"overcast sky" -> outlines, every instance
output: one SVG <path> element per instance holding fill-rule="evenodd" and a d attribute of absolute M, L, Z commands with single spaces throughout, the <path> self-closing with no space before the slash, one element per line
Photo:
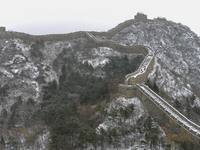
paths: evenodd
<path fill-rule="evenodd" d="M 124 21 L 129 19 L 133 19 L 137 12 L 142 12 L 147 15 L 148 18 L 151 19 L 159 17 L 164 17 L 168 20 L 183 24 L 187 26 L 193 31 L 199 35 L 200 35 L 200 4 L 199 0 L 132 0 L 2 0 L 0 10 L 0 26 L 5 26 L 7 30 L 19 31 L 31 34 L 39 35 L 44 34 L 67 33 L 77 31 L 106 31 L 114 27 L 120 23 Z"/>

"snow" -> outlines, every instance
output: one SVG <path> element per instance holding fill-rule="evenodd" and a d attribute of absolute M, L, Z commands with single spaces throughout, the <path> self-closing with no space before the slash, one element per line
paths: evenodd
<path fill-rule="evenodd" d="M 23 40 L 18 39 L 14 39 L 14 44 L 16 44 L 17 51 L 18 50 L 22 50 L 22 52 L 28 51 L 30 48 L 30 46 L 28 46 L 21 41 Z"/>
<path fill-rule="evenodd" d="M 3 53 L 7 47 L 5 46 L 2 50 Z"/>
<path fill-rule="evenodd" d="M 133 84 L 134 79 L 138 76 L 145 73 L 150 63 L 154 57 L 154 52 L 151 48 L 147 47 L 146 47 L 148 51 L 148 53 L 138 69 L 138 70 L 133 73 L 131 73 L 127 75 L 126 74 L 125 81 L 126 79 L 126 84 L 128 84 L 128 81 L 130 77 L 131 79 L 130 85 L 131 84 Z"/>
<path fill-rule="evenodd" d="M 170 23 L 157 21 L 153 23 L 144 23 L 138 22 L 129 27 L 124 29 L 118 34 L 117 34 L 110 39 L 122 45 L 144 45 L 151 46 L 155 51 L 155 63 L 154 70 L 150 73 L 148 78 L 159 87 L 160 90 L 165 92 L 169 96 L 175 99 L 181 100 L 186 97 L 189 97 L 195 93 L 191 92 L 193 87 L 199 87 L 200 76 L 199 78 L 200 70 L 200 56 L 199 39 L 195 40 L 195 34 L 192 33 L 189 28 L 181 24 L 177 25 L 171 21 Z M 54 59 L 62 52 L 63 48 L 71 47 L 71 50 L 68 54 L 69 55 L 77 50 L 72 48 L 76 43 L 71 41 L 53 42 L 45 41 L 45 48 L 41 50 L 45 59 L 40 62 L 34 62 L 30 59 L 26 59 L 30 56 L 30 45 L 26 44 L 23 40 L 17 39 L 10 40 L 5 40 L 1 43 L 2 51 L 2 55 L 8 52 L 15 53 L 17 55 L 10 54 L 6 62 L 1 63 L 0 72 L 8 78 L 8 81 L 15 78 L 19 78 L 15 84 L 19 84 L 20 88 L 12 91 L 12 96 L 16 97 L 23 93 L 27 99 L 29 97 L 39 97 L 41 86 L 35 79 L 40 76 L 43 77 L 46 82 L 53 81 L 54 79 L 58 80 L 59 73 L 53 70 L 51 66 Z M 87 61 L 90 64 L 95 68 L 104 66 L 110 59 L 106 57 L 115 56 L 122 56 L 123 54 L 118 52 L 111 48 L 107 47 L 99 47 L 82 51 L 78 51 L 78 60 L 83 63 Z M 135 124 L 137 119 L 147 113 L 138 98 L 127 99 L 120 97 L 113 101 L 112 101 L 106 111 L 110 111 L 114 108 L 125 107 L 129 104 L 134 104 L 136 107 L 132 118 L 126 119 L 125 123 Z M 190 126 L 182 119 L 173 112 L 170 107 L 162 104 L 166 103 L 158 101 L 157 102 L 176 118 L 193 130 L 197 130 Z M 38 137 L 38 142 L 41 147 L 40 149 L 45 149 L 44 142 L 48 141 L 49 133 L 47 130 Z M 118 126 L 116 122 L 110 121 L 109 117 L 104 119 L 106 120 L 98 126 L 105 128 Z M 13 98 L 5 101 L 8 103 L 2 106 L 8 110 L 14 102 Z M 148 60 L 140 69 L 140 73 L 144 72 L 148 65 Z M 85 33 L 99 43 L 100 39 L 99 39 L 88 32 Z M 200 106 L 200 100 L 196 97 L 193 105 Z M 16 45 L 16 49 L 11 50 L 9 46 L 14 43 Z M 20 77 L 21 71 L 26 74 L 21 78 Z M 90 58 L 84 53 L 87 51 L 91 56 Z M 27 93 L 30 91 L 35 91 L 31 93 Z M 137 145 L 134 146 L 135 150 Z M 133 148 L 126 148 L 128 149 L 134 149 Z M 128 56 L 132 57 L 131 54 Z"/>
<path fill-rule="evenodd" d="M 37 150 L 41 150 L 48 149 L 50 134 L 50 133 L 48 129 L 44 129 L 42 133 L 38 135 L 37 140 L 34 142 L 37 144 L 37 148 L 36 146 Z M 35 147 L 32 148 L 35 149 Z"/>
<path fill-rule="evenodd" d="M 119 109 L 121 107 L 126 107 L 130 104 L 133 104 L 135 106 L 134 115 L 133 117 L 126 120 L 127 123 L 131 124 L 135 124 L 136 122 L 139 118 L 147 113 L 144 107 L 138 98 L 133 98 L 127 99 L 123 97 L 118 97 L 117 99 L 112 101 L 109 105 L 109 106 L 106 111 L 108 112 L 106 113 L 110 113 L 113 109 Z M 109 116 L 108 118 L 106 118 L 104 122 L 100 124 L 97 128 L 98 129 L 102 128 L 106 129 L 112 125 L 112 127 L 117 126 L 119 126 L 114 122 L 112 121 L 114 120 L 109 120 Z"/>
<path fill-rule="evenodd" d="M 45 80 L 48 84 L 48 82 L 53 82 L 51 81 L 56 80 L 58 84 L 58 75 L 55 71 L 51 69 L 52 70 L 46 71 L 44 71 L 44 74 L 43 74 L 45 78 Z"/>
<path fill-rule="evenodd" d="M 7 76 L 8 78 L 13 79 L 14 77 L 14 75 L 5 69 L 1 67 L 0 68 L 0 72 Z"/>
<path fill-rule="evenodd" d="M 113 50 L 112 48 L 106 47 L 99 47 L 97 48 L 93 48 L 92 50 L 92 54 L 95 56 L 105 57 L 106 56 L 120 56 L 121 53 L 118 52 Z"/>
<path fill-rule="evenodd" d="M 123 128 L 130 129 L 131 131 L 132 127 L 137 127 L 137 120 L 143 118 L 147 118 L 148 116 L 148 114 L 146 110 L 138 98 L 130 98 L 118 97 L 110 103 L 106 110 L 107 114 L 105 117 L 104 122 L 99 125 L 96 129 L 97 134 L 102 127 L 105 130 L 109 129 L 107 128 L 119 130 Z M 136 131 L 131 133 L 125 137 L 120 137 L 119 141 L 120 145 L 121 145 L 119 149 L 128 150 L 148 149 L 150 150 L 150 145 L 148 144 L 142 144 L 141 141 L 146 141 L 145 138 L 145 134 L 146 132 L 143 133 L 143 131 Z M 120 107 L 125 108 L 132 103 L 134 106 L 134 110 L 127 119 L 121 118 L 119 114 Z M 160 138 L 165 136 L 165 134 L 161 127 L 156 123 L 151 127 L 159 128 L 159 132 L 160 130 L 158 137 Z M 133 141 L 129 145 L 125 147 L 124 145 L 124 141 Z M 112 113 L 114 110 L 117 114 L 114 118 L 108 114 L 112 114 Z M 106 146 L 105 149 L 110 150 L 118 149 L 112 147 Z M 119 120 L 122 120 L 120 123 Z M 96 148 L 99 149 L 101 148 Z"/>
<path fill-rule="evenodd" d="M 184 126 L 184 129 L 185 127 L 187 131 L 188 129 L 194 131 L 196 135 L 200 135 L 200 126 L 199 126 L 196 124 L 187 119 L 187 118 L 180 113 L 174 108 L 163 99 L 151 90 L 146 86 L 145 85 L 141 85 L 137 84 L 141 90 L 147 94 L 155 103 L 156 101 L 157 106 L 161 107 L 161 110 L 165 110 L 163 111 L 168 113 L 165 114 L 170 114 L 170 116 L 174 118 L 177 123 L 178 121 L 180 125 Z"/>
<path fill-rule="evenodd" d="M 39 71 L 37 66 L 35 66 L 33 62 L 27 62 L 24 67 L 24 69 L 28 71 L 29 76 L 34 79 L 38 77 L 39 75 Z"/>
<path fill-rule="evenodd" d="M 200 43 L 199 39 L 188 27 L 181 24 L 177 24 L 173 22 L 165 21 L 154 21 L 153 23 L 149 22 L 143 23 L 137 22 L 130 26 L 124 29 L 110 39 L 123 45 L 146 45 L 150 46 L 154 49 L 155 53 L 155 58 L 158 64 L 155 73 L 152 77 L 152 83 L 155 82 L 161 91 L 163 91 L 171 97 L 175 99 L 185 100 L 185 96 L 189 97 L 191 92 L 187 92 L 187 90 L 181 86 L 188 87 L 184 84 L 189 84 L 198 87 L 198 91 L 200 88 L 200 77 L 197 75 L 200 74 L 199 59 L 200 54 L 199 47 Z M 183 81 L 176 80 L 176 75 L 177 75 L 184 79 Z M 191 91 L 193 89 L 187 88 Z"/>
<path fill-rule="evenodd" d="M 18 69 L 11 69 L 12 72 L 16 74 L 20 72 L 20 70 Z"/>
<path fill-rule="evenodd" d="M 14 55 L 13 61 L 17 61 L 17 63 L 22 62 L 26 60 L 24 56 L 20 55 Z"/>
<path fill-rule="evenodd" d="M 20 63 L 25 61 L 26 59 L 24 56 L 20 55 L 16 54 L 18 55 L 14 55 L 13 59 L 8 62 L 4 63 L 4 65 L 11 65 L 15 62 L 16 63 Z"/>
<path fill-rule="evenodd" d="M 109 59 L 104 57 L 98 57 L 98 58 L 86 60 L 82 60 L 84 61 L 81 63 L 85 64 L 83 63 L 88 62 L 88 64 L 92 65 L 93 68 L 95 68 L 99 66 L 102 67 L 107 63 L 109 62 Z"/>
<path fill-rule="evenodd" d="M 102 41 L 100 39 L 96 37 L 92 34 L 91 33 L 86 31 L 85 34 L 86 32 L 86 36 L 87 34 L 89 38 L 91 38 L 97 42 L 98 42 Z"/>
<path fill-rule="evenodd" d="M 39 98 L 40 96 L 40 90 L 38 82 L 34 81 L 31 82 L 31 83 L 33 86 L 36 92 L 36 98 Z"/>
<path fill-rule="evenodd" d="M 84 53 L 86 52 L 77 52 L 78 60 L 82 62 L 83 65 L 86 61 L 87 62 L 91 65 L 92 65 L 93 68 L 99 67 L 103 67 L 105 64 L 109 62 L 109 58 L 107 57 L 113 56 L 111 57 L 116 56 L 121 56 L 121 53 L 113 50 L 112 48 L 106 47 L 97 47 L 99 48 L 94 48 L 92 49 L 90 54 L 92 54 L 92 58 L 88 58 Z"/>

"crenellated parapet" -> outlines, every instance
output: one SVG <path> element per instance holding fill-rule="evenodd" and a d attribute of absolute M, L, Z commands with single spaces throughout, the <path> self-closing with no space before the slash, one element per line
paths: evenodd
<path fill-rule="evenodd" d="M 41 35 L 32 35 L 24 33 L 12 31 L 8 31 L 4 32 L 0 32 L 0 39 L 10 39 L 17 38 L 28 41 L 34 41 L 38 40 L 49 41 L 58 41 L 69 40 L 77 38 L 88 37 L 84 34 L 86 33 L 82 31 L 66 34 L 57 34 Z"/>
<path fill-rule="evenodd" d="M 2 33 L 6 32 L 6 28 L 4 27 L 0 27 L 0 33 Z"/>
<path fill-rule="evenodd" d="M 125 46 L 118 44 L 115 42 L 106 40 L 106 41 L 101 40 L 96 37 L 91 33 L 93 32 L 85 32 L 85 35 L 87 35 L 87 37 L 91 40 L 96 43 L 96 46 L 101 47 L 109 47 L 113 49 L 117 50 L 121 52 L 132 53 L 140 53 L 144 55 L 145 57 L 148 53 L 148 51 L 144 46 L 140 45 L 130 46 Z"/>
<path fill-rule="evenodd" d="M 154 58 L 155 60 L 154 52 L 150 47 L 144 46 L 145 49 L 148 53 L 143 61 L 136 72 L 131 73 L 127 75 L 126 74 L 125 81 L 125 85 L 133 85 L 133 84 L 146 82 L 148 75 L 153 68 L 154 64 Z"/>
<path fill-rule="evenodd" d="M 135 88 L 130 89 L 131 85 L 133 87 L 135 87 L 137 83 L 145 83 L 147 80 L 149 74 L 153 69 L 155 59 L 154 52 L 150 47 L 146 46 L 142 46 L 146 52 L 145 54 L 146 54 L 144 59 L 137 70 L 137 71 L 134 72 L 126 75 L 125 78 L 124 84 L 120 84 L 118 87 L 118 93 L 119 95 L 123 95 L 125 97 L 137 97 L 137 93 L 135 92 Z"/>
<path fill-rule="evenodd" d="M 142 13 L 136 13 L 138 14 L 134 16 L 135 20 L 138 21 L 143 22 L 147 22 L 148 21 L 147 17 L 148 16 Z"/>
<path fill-rule="evenodd" d="M 136 84 L 137 89 L 135 92 L 137 96 L 148 111 L 161 126 L 164 126 L 170 122 L 174 122 L 174 126 L 173 130 L 179 130 L 179 133 L 176 133 L 181 136 L 185 136 L 198 143 L 199 143 L 200 135 L 200 126 L 191 121 L 183 115 L 167 102 L 161 97 L 153 91 L 147 86 L 143 84 Z"/>
<path fill-rule="evenodd" d="M 75 33 L 61 34 L 57 34 L 39 35 L 32 35 L 24 33 L 12 31 L 6 31 L 5 27 L 0 27 L 0 39 L 5 38 L 7 39 L 12 38 L 19 38 L 25 40 L 31 40 L 29 41 L 37 40 L 50 41 L 63 40 L 67 40 L 75 38 L 84 37 L 86 36 L 84 31 L 74 32 Z M 146 15 L 142 13 L 137 13 L 137 15 L 135 15 L 134 19 L 126 20 L 125 22 L 121 23 L 115 27 L 110 30 L 106 32 L 89 32 L 92 33 L 94 35 L 106 36 L 108 39 L 112 37 L 113 36 L 118 33 L 125 28 L 132 25 L 133 24 L 137 22 L 144 22 L 153 21 L 149 19 L 148 20 L 147 15 Z M 164 20 L 158 18 L 157 21 L 162 20 Z"/>

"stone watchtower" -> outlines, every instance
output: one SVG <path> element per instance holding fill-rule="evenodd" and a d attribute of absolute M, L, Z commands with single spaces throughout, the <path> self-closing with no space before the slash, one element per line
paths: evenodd
<path fill-rule="evenodd" d="M 134 18 L 136 21 L 145 22 L 149 19 L 147 19 L 147 15 L 146 15 L 142 13 L 137 13 L 137 16 L 136 14 Z"/>
<path fill-rule="evenodd" d="M 0 33 L 6 32 L 6 28 L 4 27 L 0 27 Z"/>

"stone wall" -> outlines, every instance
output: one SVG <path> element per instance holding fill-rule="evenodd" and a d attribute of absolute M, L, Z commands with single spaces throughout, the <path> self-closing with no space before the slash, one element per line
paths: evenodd
<path fill-rule="evenodd" d="M 144 73 L 139 75 L 134 79 L 134 83 L 133 84 L 139 83 L 143 83 L 146 82 L 149 74 L 153 68 L 155 59 L 155 57 L 153 57 L 149 65 L 148 65 L 147 69 Z"/>
<path fill-rule="evenodd" d="M 138 84 L 134 85 L 126 85 L 120 84 L 119 87 L 118 93 L 119 95 L 127 98 L 138 97 L 143 105 L 150 115 L 151 116 L 153 117 L 156 122 L 158 122 L 161 127 L 163 127 L 167 128 L 168 134 L 176 134 L 179 136 L 183 136 L 187 137 L 191 140 L 197 142 L 195 143 L 199 143 L 200 135 L 198 135 L 192 130 L 178 121 L 172 114 L 168 114 L 163 107 L 159 106 L 151 97 L 150 95 L 141 89 L 139 85 Z M 190 125 L 196 128 L 197 129 L 199 129 L 200 128 L 187 119 L 179 113 L 176 113 L 181 119 L 185 121 Z M 168 108 L 173 109 L 175 109 L 170 107 L 169 104 L 167 104 Z M 172 128 L 168 128 L 168 126 L 173 126 Z M 177 112 L 176 109 L 175 112 Z"/>
<path fill-rule="evenodd" d="M 119 84 L 118 89 L 118 95 L 128 98 L 136 97 L 136 93 L 137 89 L 136 85 L 129 85 Z"/>
<path fill-rule="evenodd" d="M 133 24 L 137 22 L 144 22 L 153 21 L 149 19 L 147 19 L 147 15 L 140 13 L 136 13 L 138 14 L 134 16 L 134 19 L 126 20 L 125 22 L 121 23 L 115 27 L 109 30 L 107 31 L 109 32 L 92 32 L 92 34 L 96 35 L 105 36 L 109 39 L 110 38 L 121 31 L 122 30 L 127 27 L 132 25 Z"/>
<path fill-rule="evenodd" d="M 147 22 L 148 21 L 147 17 L 148 16 L 142 13 L 136 13 L 138 14 L 134 16 L 135 20 L 138 21 L 143 22 Z"/>
<path fill-rule="evenodd" d="M 6 32 L 6 28 L 4 27 L 0 27 L 0 33 Z"/>
<path fill-rule="evenodd" d="M 4 32 L 1 32 L 0 35 L 0 39 L 10 39 L 17 38 L 28 41 L 34 41 L 38 40 L 49 41 L 62 41 L 67 40 L 84 37 L 86 38 L 87 37 L 84 31 L 77 32 L 66 34 L 57 34 L 41 35 L 32 35 L 24 33 L 18 32 L 8 31 Z"/>
<path fill-rule="evenodd" d="M 146 82 L 148 75 L 153 68 L 154 64 L 154 58 L 155 60 L 154 52 L 151 48 L 144 46 L 143 46 L 146 51 L 147 55 L 146 54 L 145 58 L 137 70 L 138 71 L 136 71 L 125 76 L 125 85 L 128 85 L 133 84 Z M 143 67 L 147 67 L 145 71 L 146 72 L 141 73 L 140 71 L 143 69 L 145 68 Z M 152 57 L 149 64 L 147 65 L 149 66 L 145 66 L 148 64 L 145 64 L 149 61 L 149 57 Z M 134 76 L 135 78 L 133 81 Z"/>
<path fill-rule="evenodd" d="M 5 38 L 20 38 L 26 40 L 39 40 L 43 39 L 44 41 L 59 40 L 67 40 L 84 36 L 85 38 L 85 33 L 82 31 L 66 34 L 54 34 L 46 35 L 36 36 L 24 33 L 10 31 L 6 31 L 5 27 L 0 27 L 0 39 Z M 137 15 L 135 15 L 134 19 L 131 19 L 126 21 L 122 23 L 121 23 L 107 32 L 90 32 L 94 35 L 105 36 L 109 39 L 110 38 L 121 31 L 122 30 L 127 27 L 132 25 L 133 24 L 137 22 L 145 22 L 152 21 L 154 20 L 147 19 L 147 15 L 141 13 L 137 13 Z M 157 18 L 157 21 L 162 21 L 165 19 Z"/>
<path fill-rule="evenodd" d="M 97 44 L 94 44 L 98 47 L 109 47 L 120 52 L 129 53 L 142 53 L 145 57 L 148 53 L 148 51 L 145 47 L 141 45 L 129 46 L 124 46 L 116 43 L 112 41 L 102 41 L 97 38 L 93 35 L 93 32 L 85 32 L 85 35 L 94 42 Z"/>
<path fill-rule="evenodd" d="M 167 127 L 167 125 L 173 125 L 173 128 L 167 130 L 171 133 L 169 134 L 176 134 L 180 136 L 185 136 L 192 140 L 197 142 L 198 143 L 199 143 L 200 135 L 197 135 L 195 131 L 196 130 L 200 130 L 199 126 L 198 126 L 194 123 L 190 121 L 164 100 L 161 97 L 157 96 L 156 97 L 170 109 L 174 112 L 173 113 L 171 114 L 167 111 L 158 103 L 146 92 L 141 89 L 140 86 L 141 85 L 136 84 L 137 88 L 135 92 L 134 92 L 136 95 L 140 100 L 151 116 L 158 122 L 161 127 Z M 187 125 L 182 124 L 177 118 L 173 116 L 173 114 L 174 113 L 188 124 L 196 129 L 193 129 L 187 127 Z M 156 93 L 151 90 L 150 90 L 153 95 L 157 95 Z M 173 132 L 177 131 L 176 132 L 176 133 Z"/>
<path fill-rule="evenodd" d="M 138 83 L 142 83 L 147 81 L 148 75 L 153 68 L 154 64 L 154 58 L 155 60 L 154 55 L 146 70 L 143 74 L 139 74 L 134 80 L 132 85 L 129 84 L 131 78 L 128 76 L 125 77 L 125 84 L 119 84 L 118 87 L 118 94 L 120 95 L 128 98 L 133 97 L 137 97 L 136 88 L 136 84 Z M 129 76 L 136 75 L 139 73 L 140 68 L 145 61 L 148 55 L 147 55 L 137 71 L 128 75 L 131 75 Z M 148 52 L 146 48 L 143 47 L 146 54 Z M 128 78 L 129 80 L 126 79 Z"/>

